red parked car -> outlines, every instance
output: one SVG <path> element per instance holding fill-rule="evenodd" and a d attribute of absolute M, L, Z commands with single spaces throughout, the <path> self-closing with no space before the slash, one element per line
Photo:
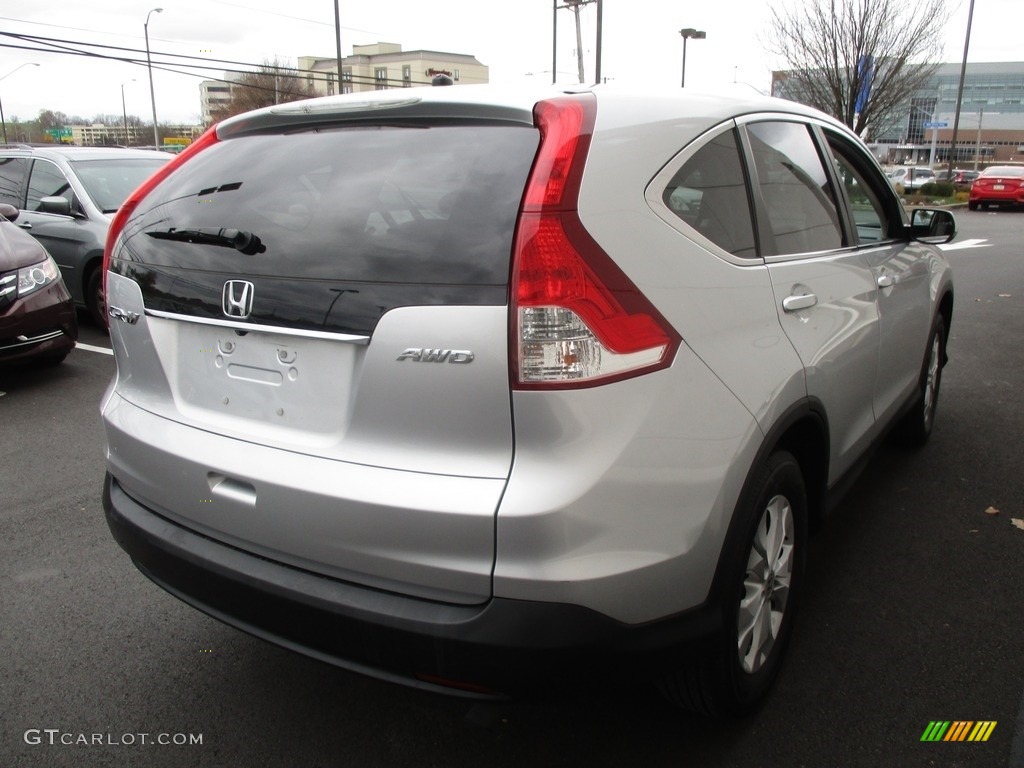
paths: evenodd
<path fill-rule="evenodd" d="M 970 190 L 968 206 L 970 210 L 976 210 L 979 206 L 984 209 L 991 205 L 1011 205 L 1024 206 L 1024 167 L 1010 166 L 993 166 L 984 170 L 974 182 Z"/>
<path fill-rule="evenodd" d="M 75 308 L 71 296 L 63 282 L 59 268 L 45 249 L 32 237 L 12 223 L 18 216 L 19 210 L 8 204 L 0 204 L 0 365 L 19 362 L 60 363 L 74 347 L 78 334 Z"/>

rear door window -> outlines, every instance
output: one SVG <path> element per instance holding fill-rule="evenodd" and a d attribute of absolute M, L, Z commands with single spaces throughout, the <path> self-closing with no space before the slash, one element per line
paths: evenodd
<path fill-rule="evenodd" d="M 769 256 L 811 253 L 837 249 L 844 245 L 837 200 L 828 175 L 808 126 L 797 122 L 767 122 L 750 123 L 747 128 L 757 181 L 767 224 L 762 226 L 762 255 Z"/>

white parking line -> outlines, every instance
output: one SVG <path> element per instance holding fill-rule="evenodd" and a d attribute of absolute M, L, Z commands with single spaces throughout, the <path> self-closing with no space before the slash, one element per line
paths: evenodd
<path fill-rule="evenodd" d="M 75 348 L 108 355 L 112 355 L 112 349 L 85 344 L 81 343 L 77 343 Z"/>
<path fill-rule="evenodd" d="M 937 246 L 944 251 L 984 247 L 989 247 L 993 245 L 987 238 L 975 238 Z"/>

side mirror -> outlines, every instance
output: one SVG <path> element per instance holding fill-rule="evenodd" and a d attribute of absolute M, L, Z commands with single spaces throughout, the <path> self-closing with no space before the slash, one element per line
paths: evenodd
<path fill-rule="evenodd" d="M 52 214 L 71 216 L 71 203 L 66 198 L 58 196 L 47 196 L 40 199 L 39 211 Z"/>
<path fill-rule="evenodd" d="M 911 216 L 910 235 L 912 239 L 931 244 L 939 245 L 952 241 L 956 235 L 956 225 L 954 216 L 949 210 L 918 208 L 913 210 Z"/>
<path fill-rule="evenodd" d="M 5 203 L 0 203 L 0 216 L 1 216 L 11 222 L 15 221 L 19 215 L 19 211 L 15 206 Z"/>

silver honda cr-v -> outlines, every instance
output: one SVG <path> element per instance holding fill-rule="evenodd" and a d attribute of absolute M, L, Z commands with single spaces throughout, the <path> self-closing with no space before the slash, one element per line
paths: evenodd
<path fill-rule="evenodd" d="M 932 430 L 952 308 L 952 275 L 936 244 L 954 237 L 954 218 L 946 211 L 918 210 L 909 218 L 876 162 L 853 133 L 824 115 L 790 102 L 692 93 L 644 94 L 603 87 L 528 92 L 465 85 L 358 94 L 271 107 L 222 122 L 129 198 L 112 224 L 106 252 L 107 301 L 118 371 L 102 405 L 108 443 L 104 505 L 112 533 L 146 576 L 188 604 L 247 632 L 337 665 L 420 686 L 487 696 L 599 681 L 652 679 L 676 703 L 711 714 L 741 712 L 763 697 L 779 667 L 801 589 L 808 525 L 891 426 L 906 442 L 921 443 Z"/>

